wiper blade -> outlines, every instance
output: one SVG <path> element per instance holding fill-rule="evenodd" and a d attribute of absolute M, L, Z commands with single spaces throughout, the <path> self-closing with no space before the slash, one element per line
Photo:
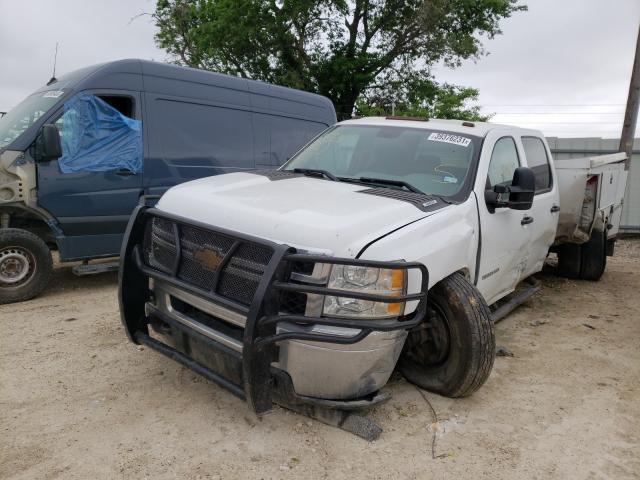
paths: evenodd
<path fill-rule="evenodd" d="M 384 179 L 365 177 L 361 177 L 356 179 L 364 183 L 376 184 L 393 186 L 398 187 L 402 187 L 414 193 L 424 194 L 425 193 L 409 183 L 402 181 L 396 180 Z"/>
<path fill-rule="evenodd" d="M 293 168 L 293 172 L 311 176 L 313 175 L 326 177 L 328 179 L 334 181 L 341 181 L 335 176 L 327 171 L 318 169 L 298 168 Z"/>

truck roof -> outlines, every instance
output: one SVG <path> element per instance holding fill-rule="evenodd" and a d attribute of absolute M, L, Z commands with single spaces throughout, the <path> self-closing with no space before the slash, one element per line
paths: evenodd
<path fill-rule="evenodd" d="M 369 125 L 385 125 L 427 129 L 432 130 L 442 130 L 482 137 L 486 136 L 491 130 L 502 130 L 507 129 L 513 131 L 517 131 L 523 134 L 527 133 L 542 137 L 542 133 L 536 130 L 526 129 L 509 125 L 484 122 L 442 119 L 420 119 L 408 117 L 406 119 L 401 117 L 363 117 L 363 118 L 347 120 L 339 123 L 344 124 Z"/>

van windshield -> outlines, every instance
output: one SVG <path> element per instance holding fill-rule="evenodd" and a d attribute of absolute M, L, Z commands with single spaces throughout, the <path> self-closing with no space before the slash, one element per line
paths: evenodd
<path fill-rule="evenodd" d="M 344 181 L 356 181 L 360 178 L 389 180 L 408 184 L 426 194 L 448 197 L 455 197 L 463 192 L 468 177 L 472 174 L 477 154 L 480 150 L 481 138 L 450 132 L 396 126 L 352 125 L 338 125 L 323 134 L 301 151 L 282 168 L 286 170 L 303 169 L 323 170 Z"/>
<path fill-rule="evenodd" d="M 53 106 L 64 93 L 62 90 L 51 90 L 53 91 L 39 92 L 28 97 L 19 104 L 0 119 L 0 150 L 10 144 L 32 125 L 45 113 Z"/>

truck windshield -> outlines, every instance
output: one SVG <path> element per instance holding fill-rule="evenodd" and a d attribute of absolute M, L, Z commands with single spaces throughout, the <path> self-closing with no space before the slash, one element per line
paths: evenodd
<path fill-rule="evenodd" d="M 33 124 L 58 101 L 64 92 L 59 89 L 54 91 L 38 92 L 28 97 L 19 104 L 0 119 L 0 149 L 4 148 L 12 142 Z"/>
<path fill-rule="evenodd" d="M 374 178 L 406 183 L 427 194 L 453 198 L 461 193 L 474 164 L 482 140 L 478 137 L 443 131 L 395 126 L 350 125 L 338 125 L 324 133 L 283 166 L 283 170 L 306 169 L 323 170 L 342 180 L 355 181 L 361 178 L 370 179 Z"/>

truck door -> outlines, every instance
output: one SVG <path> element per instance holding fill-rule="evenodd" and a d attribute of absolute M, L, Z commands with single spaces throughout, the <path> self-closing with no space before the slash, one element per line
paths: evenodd
<path fill-rule="evenodd" d="M 534 136 L 522 136 L 521 141 L 527 166 L 534 171 L 536 179 L 536 186 L 534 199 L 529 215 L 532 220 L 529 228 L 531 232 L 528 263 L 524 275 L 529 276 L 541 270 L 547 255 L 549 247 L 554 243 L 559 215 L 559 197 L 557 185 L 554 181 L 550 161 L 550 155 L 542 139 Z"/>
<path fill-rule="evenodd" d="M 113 171 L 80 171 L 72 173 L 62 173 L 58 160 L 37 163 L 38 191 L 38 203 L 55 217 L 65 235 L 61 241 L 60 252 L 62 260 L 118 255 L 123 234 L 130 214 L 137 203 L 142 190 L 142 173 L 137 173 L 124 169 L 117 169 Z M 142 119 L 138 92 L 110 91 L 90 91 L 126 116 L 131 118 Z M 62 138 L 71 131 L 69 123 L 74 121 L 74 115 L 65 114 L 62 110 L 55 114 L 48 123 L 55 123 Z"/>
<path fill-rule="evenodd" d="M 526 268 L 529 254 L 527 249 L 532 234 L 526 219 L 529 213 L 506 208 L 490 209 L 484 201 L 484 189 L 491 189 L 496 185 L 510 185 L 515 171 L 521 164 L 515 139 L 510 136 L 495 137 L 500 136 L 490 132 L 485 140 L 485 149 L 480 162 L 476 186 L 481 232 L 481 242 L 479 252 L 478 274 L 476 280 L 477 287 L 490 304 L 512 291 L 520 280 Z M 493 149 L 489 148 L 493 142 Z"/>

